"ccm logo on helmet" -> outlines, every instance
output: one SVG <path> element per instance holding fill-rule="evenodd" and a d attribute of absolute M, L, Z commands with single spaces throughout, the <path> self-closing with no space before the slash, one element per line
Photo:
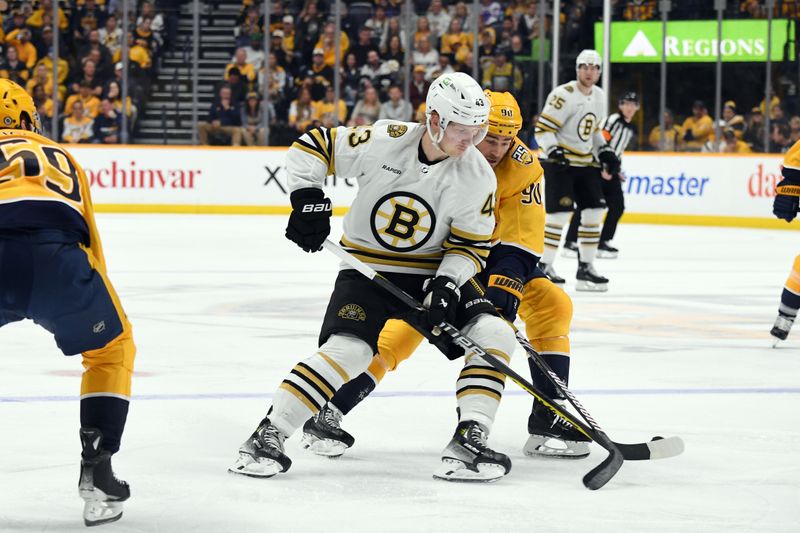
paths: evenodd
<path fill-rule="evenodd" d="M 303 206 L 302 213 L 313 213 L 331 211 L 332 208 L 330 203 L 320 203 L 318 204 L 308 204 Z"/>

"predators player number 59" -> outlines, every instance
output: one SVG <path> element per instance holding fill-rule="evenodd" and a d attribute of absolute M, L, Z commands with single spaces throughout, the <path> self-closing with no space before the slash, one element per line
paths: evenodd
<path fill-rule="evenodd" d="M 96 228 L 88 181 L 83 170 L 66 150 L 41 135 L 41 123 L 32 99 L 20 86 L 10 80 L 0 79 L 0 326 L 25 319 L 31 319 L 54 335 L 57 345 L 65 355 L 82 354 L 85 371 L 82 378 L 80 402 L 80 437 L 83 448 L 78 492 L 85 501 L 84 520 L 87 527 L 117 520 L 122 516 L 122 502 L 129 497 L 129 485 L 113 476 L 110 456 L 118 451 L 127 416 L 135 351 L 130 325 L 106 274 L 106 266 L 100 239 Z"/>

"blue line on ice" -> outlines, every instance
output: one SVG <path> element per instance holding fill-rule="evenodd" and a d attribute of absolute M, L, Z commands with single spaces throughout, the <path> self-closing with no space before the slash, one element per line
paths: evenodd
<path fill-rule="evenodd" d="M 572 391 L 579 396 L 625 396 L 648 395 L 652 396 L 667 395 L 726 395 L 749 394 L 800 394 L 800 387 L 741 387 L 737 388 L 674 388 L 652 389 L 577 389 Z M 239 393 L 212 393 L 154 394 L 142 394 L 133 396 L 133 401 L 149 401 L 216 400 L 225 399 L 230 400 L 256 398 L 265 399 L 272 398 L 272 393 L 249 392 Z M 70 402 L 76 400 L 78 396 L 63 395 L 57 396 L 0 396 L 0 403 Z M 377 397 L 446 397 L 454 395 L 453 389 L 445 391 L 376 391 L 370 396 Z M 504 392 L 504 396 L 524 396 L 528 394 L 524 391 L 516 390 Z"/>

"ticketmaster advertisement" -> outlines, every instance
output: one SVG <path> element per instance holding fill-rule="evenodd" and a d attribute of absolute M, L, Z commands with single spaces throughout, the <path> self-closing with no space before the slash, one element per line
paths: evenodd
<path fill-rule="evenodd" d="M 289 213 L 289 202 L 287 180 L 284 164 L 285 148 L 261 148 L 125 147 L 108 148 L 76 146 L 69 148 L 87 172 L 98 211 L 113 212 L 148 212 L 262 214 Z M 626 214 L 622 221 L 664 223 L 757 226 L 772 225 L 771 203 L 780 173 L 782 158 L 779 154 L 745 155 L 626 153 L 623 164 Z M 325 188 L 340 215 L 349 206 L 356 192 L 356 180 L 346 177 L 329 177 Z"/>

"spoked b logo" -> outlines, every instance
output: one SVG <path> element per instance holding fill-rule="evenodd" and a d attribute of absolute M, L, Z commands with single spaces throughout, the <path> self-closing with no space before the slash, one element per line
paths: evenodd
<path fill-rule="evenodd" d="M 435 216 L 429 204 L 416 194 L 398 191 L 386 195 L 377 201 L 371 216 L 371 230 L 378 243 L 390 250 L 398 252 L 412 251 L 421 247 L 428 241 L 432 234 L 435 226 Z"/>

